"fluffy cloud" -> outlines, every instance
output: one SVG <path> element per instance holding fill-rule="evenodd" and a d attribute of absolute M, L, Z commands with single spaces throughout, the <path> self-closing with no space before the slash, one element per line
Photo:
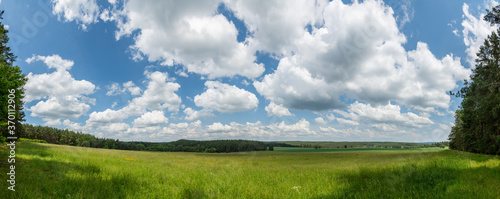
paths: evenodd
<path fill-rule="evenodd" d="M 324 120 L 324 118 L 320 117 L 316 117 L 314 121 L 318 124 L 320 124 L 324 125 L 328 124 L 328 121 Z"/>
<path fill-rule="evenodd" d="M 27 74 L 28 80 L 24 88 L 26 89 L 24 98 L 25 102 L 29 102 L 42 99 L 47 99 L 40 101 L 27 109 L 31 112 L 31 116 L 40 117 L 47 122 L 46 125 L 60 125 L 60 119 L 77 119 L 90 109 L 90 104 L 95 104 L 95 99 L 84 96 L 95 92 L 95 85 L 85 80 L 75 80 L 68 71 L 74 65 L 73 61 L 62 59 L 59 55 L 45 56 L 34 55 L 33 57 L 26 60 L 26 62 L 31 63 L 35 61 L 42 61 L 50 68 L 57 69 L 51 73 L 35 74 L 31 73 Z"/>
<path fill-rule="evenodd" d="M 356 126 L 360 124 L 359 123 L 355 121 L 350 120 L 341 118 L 336 118 L 336 119 L 339 123 L 344 124 Z"/>
<path fill-rule="evenodd" d="M 75 21 L 80 24 L 83 30 L 86 30 L 88 25 L 94 23 L 98 22 L 99 11 L 99 7 L 95 0 L 74 0 L 70 1 L 66 0 L 51 0 L 53 11 L 52 9 L 53 14 L 58 16 L 59 20 L 62 18 L 66 21 Z"/>
<path fill-rule="evenodd" d="M 335 85 L 331 85 L 322 79 L 315 79 L 307 69 L 297 66 L 295 59 L 290 60 L 287 58 L 283 58 L 280 62 L 276 71 L 272 74 L 266 75 L 262 81 L 255 81 L 253 84 L 258 92 L 269 100 L 282 104 L 286 107 L 297 109 L 320 110 L 334 108 L 340 108 L 344 106 L 340 101 L 335 99 L 339 94 L 339 89 L 336 88 Z"/>
<path fill-rule="evenodd" d="M 281 105 L 276 104 L 273 102 L 269 102 L 271 103 L 267 106 L 265 108 L 266 111 L 268 116 L 282 117 L 283 116 L 290 116 L 292 115 L 287 108 L 286 108 Z"/>
<path fill-rule="evenodd" d="M 89 116 L 89 120 L 88 118 L 87 123 L 98 123 L 101 125 L 104 123 L 111 123 L 120 122 L 125 119 L 129 117 L 129 115 L 122 110 L 116 110 L 106 109 L 105 111 L 99 112 L 92 112 Z"/>
<path fill-rule="evenodd" d="M 140 117 L 136 119 L 132 122 L 134 126 L 138 127 L 142 127 L 155 126 L 164 124 L 168 123 L 168 118 L 165 117 L 163 111 L 151 111 L 153 112 L 149 112 L 145 113 Z"/>
<path fill-rule="evenodd" d="M 220 2 L 212 0 L 210 1 L 182 2 L 170 0 L 166 1 L 158 1 L 154 3 L 145 3 L 139 0 L 131 0 L 126 2 L 122 10 L 114 10 L 118 30 L 116 34 L 117 39 L 134 34 L 135 43 L 130 48 L 135 51 L 134 58 L 141 59 L 143 55 L 147 57 L 149 61 L 159 61 L 164 65 L 182 64 L 186 67 L 187 71 L 206 75 L 210 78 L 239 75 L 252 78 L 260 76 L 264 71 L 263 65 L 254 63 L 255 59 L 254 52 L 244 43 L 238 43 L 237 38 L 238 32 L 234 24 L 220 14 L 215 14 Z"/>
<path fill-rule="evenodd" d="M 249 31 L 253 33 L 250 43 L 255 49 L 266 51 L 277 54 L 287 54 L 293 50 L 295 50 L 293 46 L 297 38 L 302 36 L 307 30 L 304 28 L 309 24 L 313 26 L 320 25 L 322 22 L 320 16 L 322 9 L 328 2 L 324 0 L 316 1 L 299 0 L 287 1 L 269 1 L 263 0 L 253 1 L 238 0 L 234 1 L 225 1 L 228 7 L 234 12 L 236 17 L 243 20 Z"/>
<path fill-rule="evenodd" d="M 460 63 L 460 59 L 448 54 L 441 59 L 436 58 L 425 43 L 419 42 L 415 50 L 407 52 L 402 46 L 406 41 L 405 36 L 400 32 L 392 9 L 380 1 L 369 0 L 361 3 L 355 2 L 349 5 L 336 1 L 329 2 L 321 12 L 324 23 L 319 27 L 312 27 L 311 33 L 305 32 L 299 37 L 295 37 L 294 42 L 293 53 L 283 54 L 277 69 L 271 74 L 266 75 L 261 81 L 254 82 L 257 91 L 267 99 L 280 103 L 286 107 L 296 109 L 323 110 L 340 108 L 344 106 L 339 100 L 340 95 L 346 95 L 351 98 L 363 100 L 371 104 L 382 104 L 390 100 L 394 100 L 403 105 L 422 108 L 435 107 L 448 108 L 450 99 L 446 92 L 459 86 L 455 83 L 469 77 L 470 70 L 464 68 Z"/>
<path fill-rule="evenodd" d="M 203 118 L 212 118 L 216 117 L 210 110 L 204 109 L 199 111 L 193 110 L 194 109 L 187 107 L 189 108 L 184 109 L 183 113 L 184 111 L 185 115 L 186 113 L 185 120 L 189 120 L 192 121 L 197 120 Z"/>
<path fill-rule="evenodd" d="M 207 90 L 203 93 L 194 97 L 194 101 L 196 105 L 202 107 L 211 109 L 216 110 L 220 112 L 234 112 L 245 111 L 253 109 L 257 107 L 259 102 L 256 96 L 252 93 L 245 90 L 232 85 L 225 84 L 217 81 L 208 81 L 204 83 L 207 88 Z"/>
<path fill-rule="evenodd" d="M 140 127 L 149 126 L 158 123 L 167 123 L 168 119 L 159 115 L 163 115 L 165 109 L 175 112 L 179 110 L 179 107 L 182 101 L 179 96 L 175 93 L 180 87 L 179 83 L 169 82 L 168 74 L 160 72 L 153 72 L 151 73 L 145 73 L 149 80 L 147 88 L 141 95 L 133 99 L 124 107 L 118 110 L 113 110 L 109 109 L 99 112 L 93 112 L 90 114 L 85 126 L 90 129 L 112 123 L 118 123 L 130 117 L 143 115 L 135 120 L 133 121 L 134 125 L 139 125 Z M 135 86 L 132 82 L 124 84 L 124 88 L 130 88 Z"/>
<path fill-rule="evenodd" d="M 355 102 L 347 107 L 347 113 L 342 114 L 354 120 L 355 121 L 349 122 L 344 119 L 338 118 L 337 117 L 337 121 L 344 123 L 350 123 L 357 126 L 356 121 L 377 123 L 388 124 L 394 124 L 412 127 L 421 127 L 430 125 L 435 123 L 427 117 L 417 115 L 411 112 L 402 113 L 400 106 L 388 103 L 387 105 L 379 105 L 374 107 L 368 104 L 358 103 L 360 102 Z"/>
<path fill-rule="evenodd" d="M 50 97 L 48 100 L 39 102 L 35 105 L 28 109 L 32 112 L 31 116 L 37 117 L 41 117 L 55 119 L 63 119 L 68 118 L 73 119 L 77 119 L 86 112 L 90 109 L 90 105 L 83 103 L 76 98 L 68 97 L 66 99 L 60 100 L 55 97 Z"/>
<path fill-rule="evenodd" d="M 211 132 L 229 131 L 233 128 L 232 127 L 228 125 L 224 125 L 218 122 L 214 123 L 212 125 L 208 125 L 207 128 L 208 131 Z"/>
<path fill-rule="evenodd" d="M 482 14 L 477 18 L 469 12 L 469 7 L 465 2 L 462 8 L 464 13 L 463 18 L 462 25 L 464 29 L 462 31 L 464 39 L 464 43 L 467 47 L 466 52 L 468 56 L 467 59 L 468 62 L 472 68 L 475 68 L 475 59 L 478 59 L 476 54 L 479 50 L 480 46 L 484 43 L 484 41 L 491 33 L 497 29 L 497 25 L 491 26 L 489 22 L 484 21 L 484 14 Z M 496 2 L 491 0 L 490 6 L 486 5 L 488 9 L 499 4 Z"/>
<path fill-rule="evenodd" d="M 142 96 L 133 99 L 127 108 L 133 110 L 139 109 L 160 110 L 167 109 L 170 111 L 178 111 L 180 105 L 182 101 L 180 97 L 175 93 L 181 86 L 177 83 L 168 81 L 168 74 L 156 71 L 151 73 L 147 74 L 148 79 L 150 80 L 147 88 L 144 92 Z"/>
<path fill-rule="evenodd" d="M 56 54 L 51 56 L 46 56 L 34 55 L 30 58 L 26 59 L 26 61 L 29 65 L 30 64 L 35 61 L 41 61 L 45 63 L 48 67 L 49 68 L 53 68 L 57 70 L 70 70 L 74 63 L 73 61 L 69 60 L 62 59 L 59 55 Z"/>
<path fill-rule="evenodd" d="M 108 91 L 106 94 L 106 95 L 111 96 L 122 94 L 128 92 L 130 92 L 131 95 L 140 95 L 141 93 L 141 89 L 134 84 L 133 82 L 129 81 L 125 83 L 124 82 L 122 87 L 118 83 L 114 83 L 109 86 L 108 87 Z"/>

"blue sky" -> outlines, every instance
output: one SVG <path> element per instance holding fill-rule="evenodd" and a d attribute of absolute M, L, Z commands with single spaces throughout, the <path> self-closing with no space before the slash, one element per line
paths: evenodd
<path fill-rule="evenodd" d="M 54 0 L 22 1 L 4 1 L 0 2 L 0 9 L 5 10 L 3 24 L 9 28 L 10 45 L 18 58 L 16 63 L 30 79 L 26 86 L 26 123 L 66 128 L 99 136 L 123 140 L 166 141 L 181 139 L 327 140 L 334 141 L 400 141 L 421 142 L 446 140 L 454 121 L 454 112 L 461 101 L 446 94 L 450 90 L 456 91 L 469 76 L 474 65 L 475 53 L 488 34 L 496 28 L 481 20 L 486 8 L 499 4 L 494 1 L 358 1 L 216 1 L 118 1 L 77 0 L 70 2 Z"/>

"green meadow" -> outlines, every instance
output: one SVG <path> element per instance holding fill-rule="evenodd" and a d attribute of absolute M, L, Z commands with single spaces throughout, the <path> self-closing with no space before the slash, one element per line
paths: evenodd
<path fill-rule="evenodd" d="M 2 144 L 1 185 L 0 198 L 497 198 L 500 194 L 500 160 L 498 156 L 481 155 L 435 148 L 416 150 L 348 150 L 304 149 L 297 151 L 287 148 L 275 147 L 276 151 L 225 153 L 148 152 L 88 148 L 38 143 L 23 142 L 16 145 L 16 192 L 8 191 L 6 182 L 8 169 L 5 161 L 8 150 Z"/>

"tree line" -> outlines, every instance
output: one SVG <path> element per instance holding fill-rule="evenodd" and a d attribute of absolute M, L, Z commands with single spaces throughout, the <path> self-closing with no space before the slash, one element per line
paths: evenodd
<path fill-rule="evenodd" d="M 199 141 L 182 139 L 177 141 L 157 143 L 151 142 L 126 142 L 108 138 L 99 138 L 89 134 L 85 134 L 81 132 L 76 132 L 66 129 L 63 130 L 51 127 L 40 126 L 36 126 L 29 124 L 22 124 L 25 132 L 22 136 L 22 138 L 47 141 L 47 143 L 86 147 L 127 150 L 150 151 L 177 152 L 207 152 L 212 153 L 231 152 L 254 151 L 262 151 L 268 149 L 272 149 L 273 146 L 260 141 L 242 140 L 219 140 Z"/>
<path fill-rule="evenodd" d="M 24 120 L 24 103 L 22 99 L 24 95 L 24 86 L 27 81 L 26 77 L 18 66 L 14 65 L 17 57 L 12 53 L 10 48 L 7 44 L 9 40 L 7 33 L 9 32 L 0 21 L 0 141 L 5 140 L 5 137 L 14 137 L 19 136 L 16 134 L 22 134 L 22 123 Z M 4 11 L 0 11 L 0 19 L 3 19 Z"/>
<path fill-rule="evenodd" d="M 500 155 L 500 53 L 500 29 L 496 29 L 498 30 L 487 37 L 477 54 L 476 64 L 469 81 L 465 80 L 464 85 L 459 92 L 455 93 L 450 92 L 450 94 L 463 98 L 462 102 L 455 115 L 455 125 L 453 126 L 449 137 L 450 141 L 450 148 L 453 149 L 477 153 L 493 154 Z M 496 6 L 485 15 L 484 20 L 490 22 L 491 25 L 500 24 L 500 6 Z"/>

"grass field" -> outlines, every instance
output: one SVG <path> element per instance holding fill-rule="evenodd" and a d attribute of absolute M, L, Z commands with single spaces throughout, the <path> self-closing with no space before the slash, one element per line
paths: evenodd
<path fill-rule="evenodd" d="M 378 151 L 310 152 L 283 152 L 284 148 L 279 148 L 275 151 L 216 154 L 200 153 L 173 153 L 126 151 L 88 148 L 24 142 L 17 145 L 16 157 L 16 192 L 8 191 L 6 182 L 8 167 L 2 166 L 0 198 L 497 198 L 500 194 L 500 160 L 498 156 L 480 155 L 448 150 Z M 1 155 L 6 156 L 5 145 Z"/>

